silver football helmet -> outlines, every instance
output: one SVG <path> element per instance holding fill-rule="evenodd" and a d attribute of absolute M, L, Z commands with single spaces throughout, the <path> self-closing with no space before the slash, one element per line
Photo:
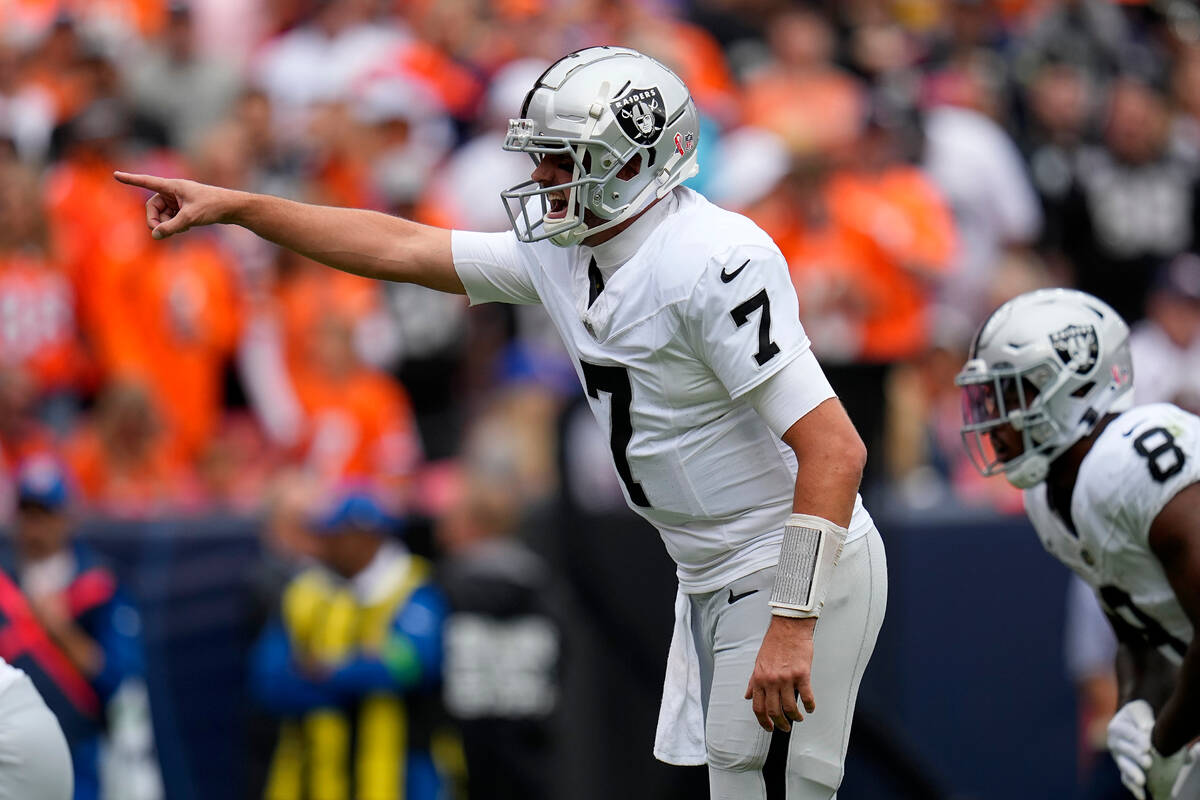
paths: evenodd
<path fill-rule="evenodd" d="M 547 239 L 560 246 L 575 245 L 589 236 L 625 221 L 698 171 L 699 116 L 687 87 L 673 72 L 656 60 L 629 48 L 602 46 L 578 51 L 558 60 L 541 76 L 525 99 L 520 118 L 511 120 L 503 149 L 528 153 L 537 165 L 546 154 L 569 154 L 575 164 L 570 182 L 544 188 L 532 179 L 500 193 L 518 238 L 525 243 Z M 639 173 L 627 179 L 618 178 L 619 171 L 640 154 L 642 158 Z M 551 193 L 566 195 L 565 207 L 553 207 Z M 585 219 L 585 211 L 594 215 L 592 223 Z"/>
<path fill-rule="evenodd" d="M 1104 414 L 1130 408 L 1133 371 L 1128 341 L 1129 327 L 1109 305 L 1086 293 L 1067 289 L 1042 289 L 1020 295 L 1000 306 L 981 326 L 971 346 L 968 360 L 955 381 L 963 390 L 963 441 L 974 464 L 985 477 L 1003 472 L 1013 485 L 1027 490 L 1044 480 L 1054 459 L 1093 430 Z M 1017 456 L 1001 459 L 989 434 L 1005 424 L 1022 434 L 1023 451 Z"/>

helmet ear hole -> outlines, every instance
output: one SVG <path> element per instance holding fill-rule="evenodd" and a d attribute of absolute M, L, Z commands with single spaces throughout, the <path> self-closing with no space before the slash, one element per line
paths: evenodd
<path fill-rule="evenodd" d="M 622 180 L 627 181 L 631 180 L 641 173 L 642 165 L 642 154 L 639 152 L 618 171 L 616 177 Z"/>

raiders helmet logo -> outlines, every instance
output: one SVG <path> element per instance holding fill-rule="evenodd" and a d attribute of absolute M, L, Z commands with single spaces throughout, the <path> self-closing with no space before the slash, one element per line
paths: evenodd
<path fill-rule="evenodd" d="M 666 123 L 665 106 L 661 93 L 656 86 L 646 89 L 632 88 L 621 97 L 611 102 L 610 106 L 623 132 L 634 142 L 643 146 L 653 146 L 661 136 Z"/>
<path fill-rule="evenodd" d="M 1094 327 L 1087 325 L 1071 325 L 1050 335 L 1051 343 L 1063 364 L 1068 365 L 1075 361 L 1075 372 L 1082 376 L 1091 372 L 1098 360 L 1098 338 Z"/>

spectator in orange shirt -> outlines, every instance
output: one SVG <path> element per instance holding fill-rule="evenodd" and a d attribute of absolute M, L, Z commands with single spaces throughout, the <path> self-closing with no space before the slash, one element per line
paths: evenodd
<path fill-rule="evenodd" d="M 136 220 L 131 223 L 128 215 L 140 213 L 142 201 L 135 193 L 113 191 L 111 177 L 114 161 L 120 151 L 128 122 L 118 106 L 110 102 L 95 103 L 66 127 L 66 157 L 47 176 L 44 213 L 49 226 L 51 248 L 76 289 L 79 328 L 92 349 L 102 376 L 118 371 L 129 358 L 126 332 L 130 311 L 127 305 L 131 285 L 137 281 L 139 269 L 152 255 Z"/>
<path fill-rule="evenodd" d="M 159 514 L 186 506 L 191 485 L 186 465 L 178 461 L 164 432 L 148 391 L 138 383 L 118 381 L 110 385 L 101 396 L 90 424 L 84 425 L 66 445 L 64 456 L 85 503 L 89 508 L 120 517 L 144 517 Z"/>
<path fill-rule="evenodd" d="M 32 165 L 40 163 L 47 153 L 55 118 L 54 100 L 48 92 L 22 79 L 21 68 L 23 54 L 10 42 L 0 41 L 0 162 L 15 158 Z"/>
<path fill-rule="evenodd" d="M 829 23 L 821 14 L 811 10 L 791 9 L 774 17 L 767 29 L 773 60 L 747 80 L 744 106 L 744 123 L 771 130 L 780 136 L 794 152 L 825 152 L 853 141 L 858 132 L 863 113 L 862 90 L 857 80 L 832 63 L 834 42 Z"/>
<path fill-rule="evenodd" d="M 163 248 L 140 265 L 139 280 L 132 284 L 133 295 L 129 298 L 132 315 L 124 322 L 131 337 L 137 336 L 140 362 L 134 369 L 149 381 L 151 392 L 168 435 L 180 458 L 191 461 L 198 456 L 216 429 L 221 414 L 223 372 L 235 349 L 241 319 L 231 263 L 214 237 L 196 237 L 171 248 Z"/>
<path fill-rule="evenodd" d="M 832 180 L 829 189 L 833 214 L 847 226 L 856 230 L 872 244 L 865 277 L 871 283 L 876 301 L 864 318 L 863 340 L 859 360 L 874 363 L 888 363 L 913 357 L 923 352 L 929 343 L 932 306 L 939 281 L 949 272 L 957 244 L 954 221 L 947 204 L 930 179 L 912 163 L 921 150 L 916 118 L 909 110 L 874 102 L 865 130 L 854 150 L 853 167 Z"/>
<path fill-rule="evenodd" d="M 348 102 L 332 101 L 314 104 L 309 113 L 308 140 L 312 147 L 311 182 L 307 190 L 313 202 L 337 206 L 383 209 L 383 202 L 372 186 L 369 162 L 367 156 L 369 137 L 367 129 L 354 116 Z"/>
<path fill-rule="evenodd" d="M 147 248 L 139 230 L 113 214 L 131 213 L 129 202 L 139 203 L 137 196 L 111 194 L 111 160 L 122 146 L 129 121 L 120 108 L 104 101 L 93 104 L 71 124 L 71 156 L 49 180 L 47 212 L 57 246 L 71 271 L 79 299 L 81 327 L 94 350 L 102 380 L 132 379 L 145 385 L 165 433 L 181 459 L 195 459 L 214 430 L 220 413 L 222 371 L 235 346 L 240 322 L 233 267 L 213 236 L 200 237 L 173 248 Z"/>
<path fill-rule="evenodd" d="M 281 273 L 280 282 L 276 295 L 283 329 L 284 345 L 289 370 L 294 372 L 298 366 L 311 358 L 311 331 L 322 310 L 333 310 L 350 322 L 353 330 L 352 340 L 361 359 L 363 341 L 384 331 L 386 313 L 378 284 L 367 279 L 345 273 L 333 274 L 310 260 L 287 251 L 281 251 L 279 261 Z M 371 356 L 370 363 L 379 364 L 381 360 Z M 369 344 L 378 347 L 378 341 Z"/>
<path fill-rule="evenodd" d="M 421 458 L 421 447 L 408 394 L 398 382 L 364 362 L 360 348 L 371 318 L 383 312 L 377 287 L 367 279 L 312 268 L 311 262 L 297 256 L 288 256 L 284 262 L 289 272 L 277 295 L 284 364 L 292 398 L 264 397 L 258 403 L 296 405 L 302 420 L 295 445 L 305 466 L 322 481 L 334 483 L 347 479 L 374 481 L 401 506 L 404 489 Z M 275 408 L 259 408 L 259 414 L 276 414 Z M 271 421 L 264 421 L 264 427 L 273 431 Z"/>
<path fill-rule="evenodd" d="M 21 83 L 49 99 L 54 123 L 64 122 L 77 112 L 86 101 L 86 83 L 79 67 L 84 48 L 74 21 L 67 17 L 51 17 L 44 20 L 27 20 L 23 23 L 42 30 L 43 36 L 37 46 L 29 51 L 21 70 Z M 0 30 L 12 30 L 24 22 L 15 15 L 7 21 L 0 12 Z"/>
<path fill-rule="evenodd" d="M 76 332 L 74 295 L 68 280 L 48 258 L 44 219 L 41 213 L 40 191 L 36 175 L 14 166 L 0 170 L 0 365 L 20 369 L 28 373 L 43 419 L 56 428 L 66 428 L 73 419 L 80 389 L 84 360 Z"/>
<path fill-rule="evenodd" d="M 327 486 L 346 479 L 369 481 L 385 496 L 391 498 L 398 510 L 406 504 L 405 492 L 413 473 L 421 459 L 421 446 L 407 393 L 397 381 L 363 363 L 354 346 L 354 317 L 328 295 L 324 304 L 312 307 L 297 345 L 302 349 L 288 360 L 292 384 L 304 418 L 304 432 L 300 448 L 302 463 Z"/>

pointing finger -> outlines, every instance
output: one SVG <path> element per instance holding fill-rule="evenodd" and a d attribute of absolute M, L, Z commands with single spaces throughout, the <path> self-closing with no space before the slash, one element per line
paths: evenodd
<path fill-rule="evenodd" d="M 158 192 L 164 192 L 168 190 L 169 183 L 166 179 L 149 175 L 128 173 L 120 171 L 114 171 L 113 175 L 116 180 L 125 184 L 139 187 Z"/>

